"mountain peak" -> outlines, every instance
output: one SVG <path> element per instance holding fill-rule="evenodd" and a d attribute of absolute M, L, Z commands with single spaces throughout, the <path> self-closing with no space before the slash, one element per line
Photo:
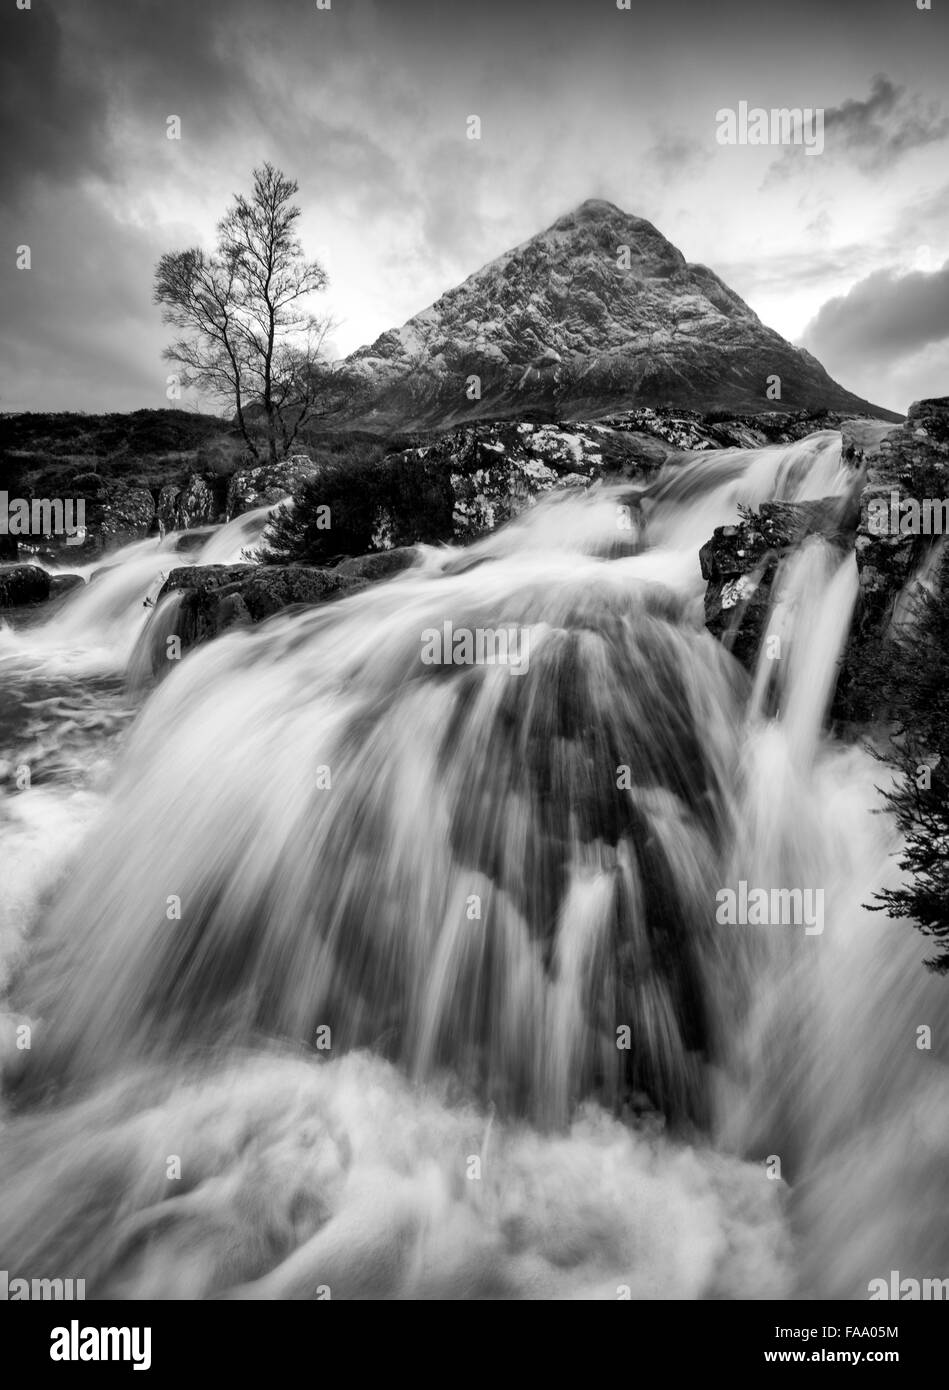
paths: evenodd
<path fill-rule="evenodd" d="M 629 223 L 638 225 L 641 220 L 625 212 L 616 205 L 604 199 L 592 198 L 585 200 L 570 210 L 562 214 L 545 230 L 537 234 L 537 238 L 575 233 L 582 231 L 593 233 L 600 227 Z"/>
<path fill-rule="evenodd" d="M 567 215 L 578 220 L 589 220 L 597 218 L 605 218 L 615 216 L 628 216 L 618 206 L 604 199 L 590 198 L 583 201 Z"/>
<path fill-rule="evenodd" d="M 349 417 L 371 428 L 449 426 L 464 420 L 523 416 L 583 419 L 644 405 L 668 405 L 745 413 L 774 408 L 768 385 L 779 377 L 783 409 L 841 409 L 881 414 L 834 382 L 817 362 L 761 323 L 754 311 L 708 267 L 690 264 L 654 225 L 601 198 L 589 198 L 526 241 L 481 268 L 398 329 L 390 330 L 346 359 L 353 396 Z"/>

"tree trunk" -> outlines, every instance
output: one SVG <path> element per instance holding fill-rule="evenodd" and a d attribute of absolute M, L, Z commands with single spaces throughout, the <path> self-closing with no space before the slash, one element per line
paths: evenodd
<path fill-rule="evenodd" d="M 278 460 L 277 433 L 277 428 L 274 409 L 272 404 L 268 399 L 265 403 L 267 418 L 267 437 L 269 457 L 271 464 L 276 464 Z"/>
<path fill-rule="evenodd" d="M 246 425 L 243 409 L 241 394 L 240 390 L 238 386 L 235 392 L 236 400 L 236 413 L 240 430 L 247 446 L 255 463 L 259 462 L 259 454 L 255 444 L 250 435 Z"/>

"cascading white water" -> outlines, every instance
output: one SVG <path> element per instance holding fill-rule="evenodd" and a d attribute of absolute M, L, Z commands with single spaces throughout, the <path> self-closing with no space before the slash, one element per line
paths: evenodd
<path fill-rule="evenodd" d="M 240 563 L 257 544 L 277 503 L 254 509 L 215 529 L 199 550 L 178 553 L 175 548 L 181 533 L 131 543 L 103 561 L 68 571 L 79 574 L 87 581 L 84 588 L 74 591 L 66 604 L 46 624 L 17 630 L 0 624 L 0 661 L 34 663 L 38 660 L 45 666 L 80 673 L 123 671 L 139 636 L 150 617 L 146 599 L 154 597 L 164 576 L 174 568 L 199 565 Z M 96 569 L 103 571 L 91 580 Z"/>
<path fill-rule="evenodd" d="M 857 587 L 853 560 L 813 540 L 778 573 L 769 632 L 781 641 L 751 681 L 701 627 L 698 546 L 743 503 L 849 497 L 855 482 L 831 433 L 781 448 L 700 456 L 648 490 L 640 533 L 617 532 L 627 488 L 552 498 L 468 551 L 427 551 L 416 569 L 344 601 L 227 635 L 195 653 L 146 701 L 86 838 L 33 927 L 29 959 L 15 973 L 10 1022 L 32 1025 L 32 1047 L 9 1058 L 13 1107 L 1 1160 L 0 1259 L 10 1269 L 83 1275 L 100 1296 L 332 1296 L 631 1297 L 866 1296 L 866 1281 L 892 1267 L 934 1275 L 947 1253 L 934 1230 L 905 1219 L 944 1193 L 945 1142 L 933 1122 L 949 1103 L 945 1042 L 917 1053 L 914 1028 L 948 1012 L 913 933 L 861 908 L 884 874 L 893 840 L 863 755 L 821 734 Z M 98 581 L 114 591 L 93 622 L 82 592 L 47 626 L 5 635 L 10 671 L 47 660 L 73 618 L 83 646 L 113 613 L 112 661 L 128 656 L 142 624 L 140 589 L 155 577 L 136 551 Z M 738 881 L 825 891 L 825 931 L 717 923 L 716 891 Z M 429 665 L 419 659 L 424 631 L 516 628 L 529 665 Z M 917 1145 L 910 1189 L 889 1204 L 877 1196 L 899 1175 L 899 1136 Z M 767 1157 L 780 1156 L 790 1187 L 767 1176 Z M 169 1155 L 181 1158 L 181 1179 L 166 1177 Z"/>

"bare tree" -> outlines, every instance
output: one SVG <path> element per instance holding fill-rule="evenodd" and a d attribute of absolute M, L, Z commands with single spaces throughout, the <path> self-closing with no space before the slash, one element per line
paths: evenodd
<path fill-rule="evenodd" d="M 321 396 L 326 386 L 335 379 L 336 373 L 322 357 L 327 336 L 337 325 L 331 318 L 313 319 L 308 322 L 303 342 L 283 343 L 275 350 L 272 377 L 272 393 L 276 418 L 284 452 L 289 454 L 304 425 L 318 414 Z"/>
<path fill-rule="evenodd" d="M 329 280 L 318 262 L 306 260 L 295 231 L 300 209 L 292 202 L 299 186 L 268 162 L 253 172 L 253 190 L 249 199 L 239 194 L 217 228 L 217 249 L 211 256 L 196 248 L 163 254 L 155 273 L 155 302 L 163 306 L 163 321 L 189 333 L 164 350 L 164 358 L 183 367 L 183 384 L 234 400 L 239 427 L 255 460 L 260 456 L 247 415 L 253 406 L 262 410 L 269 458 L 276 462 L 279 444 L 286 452 L 316 409 L 320 373 L 316 364 L 332 323 L 305 311 L 306 297 L 324 289 Z"/>

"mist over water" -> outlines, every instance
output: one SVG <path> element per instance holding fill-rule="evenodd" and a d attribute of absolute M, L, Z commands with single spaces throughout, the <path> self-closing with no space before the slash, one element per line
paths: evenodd
<path fill-rule="evenodd" d="M 30 1023 L 30 1051 L 5 1046 L 6 1086 L 0 1162 L 0 1267 L 37 1276 L 86 1277 L 89 1296 L 148 1297 L 425 1297 L 866 1297 L 868 1280 L 897 1267 L 920 1276 L 946 1273 L 945 1238 L 927 1216 L 949 1199 L 945 986 L 922 969 L 919 935 L 861 907 L 893 872 L 894 829 L 879 808 L 879 766 L 825 734 L 826 713 L 858 590 L 854 558 L 812 538 L 780 569 L 768 631 L 781 636 L 781 657 L 748 676 L 703 627 L 698 548 L 744 504 L 852 497 L 855 473 L 841 464 L 839 435 L 827 431 L 790 446 L 699 455 L 633 498 L 629 484 L 549 497 L 472 548 L 423 549 L 415 569 L 342 601 L 227 634 L 192 653 L 150 693 L 124 679 L 158 633 L 142 601 L 162 572 L 179 564 L 232 562 L 261 535 L 267 509 L 224 527 L 191 556 L 140 542 L 42 625 L 0 631 L 0 760 L 40 766 L 34 786 L 0 801 L 0 852 L 14 888 L 2 906 L 0 941 L 8 986 L 3 1037 Z M 738 883 L 824 890 L 824 930 L 717 923 L 716 893 Z M 450 622 L 454 631 L 513 627 L 527 638 L 528 666 L 424 664 L 421 634 Z M 933 1052 L 914 1046 L 921 1024 L 933 1027 Z M 784 1181 L 768 1179 L 765 1159 L 780 1156 Z M 181 1157 L 181 1178 L 166 1177 L 168 1156 Z"/>

